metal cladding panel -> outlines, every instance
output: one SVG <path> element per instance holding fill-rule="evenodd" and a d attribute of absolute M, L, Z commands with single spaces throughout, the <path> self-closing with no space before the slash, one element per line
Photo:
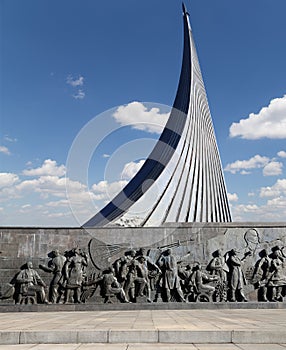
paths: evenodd
<path fill-rule="evenodd" d="M 182 66 L 176 97 L 170 116 L 161 136 L 150 155 L 136 175 L 118 195 L 105 207 L 85 224 L 84 227 L 102 226 L 115 221 L 121 217 L 130 215 L 130 209 L 132 205 L 132 212 L 140 211 L 145 214 L 140 218 L 142 226 L 156 226 L 166 222 L 230 222 L 231 218 L 222 168 L 206 94 L 190 26 L 188 15 L 183 5 L 184 15 L 184 46 Z M 155 183 L 160 186 L 159 190 L 156 186 L 151 186 Z"/>
<path fill-rule="evenodd" d="M 183 133 L 176 150 L 176 162 L 175 167 L 172 161 L 168 163 L 163 173 L 167 172 L 169 176 L 162 191 L 152 206 L 142 222 L 143 226 L 152 226 L 168 222 L 202 222 L 231 221 L 231 219 L 221 165 L 220 159 L 210 113 L 207 98 L 194 43 L 191 30 L 189 25 L 188 36 L 185 40 L 190 40 L 191 60 L 190 99 L 187 119 Z"/>
<path fill-rule="evenodd" d="M 189 82 L 191 73 L 190 48 L 190 44 L 189 40 L 184 40 L 184 47 L 182 67 L 176 96 L 170 116 L 159 140 L 148 158 L 135 176 L 115 198 L 98 213 L 83 225 L 83 227 L 88 227 L 103 226 L 119 217 L 131 207 L 132 203 L 140 199 L 143 194 L 152 186 L 153 182 L 148 180 L 156 180 L 160 175 L 171 158 L 177 146 L 184 128 L 189 105 L 190 93 L 190 86 Z M 186 16 L 184 18 L 184 36 L 188 35 L 188 24 Z M 162 142 L 167 146 L 162 153 Z"/>

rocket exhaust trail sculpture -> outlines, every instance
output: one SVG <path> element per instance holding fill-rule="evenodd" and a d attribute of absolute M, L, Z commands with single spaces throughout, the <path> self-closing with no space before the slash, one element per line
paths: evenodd
<path fill-rule="evenodd" d="M 224 177 L 205 90 L 187 11 L 183 3 L 184 42 L 182 66 L 176 97 L 167 123 L 153 150 L 139 171 L 115 198 L 82 226 L 87 228 L 103 226 L 114 223 L 123 216 L 127 218 L 131 207 L 133 212 L 138 207 L 142 214 L 138 226 L 159 226 L 167 222 L 230 222 L 231 218 Z M 161 191 L 154 183 L 161 184 Z"/>

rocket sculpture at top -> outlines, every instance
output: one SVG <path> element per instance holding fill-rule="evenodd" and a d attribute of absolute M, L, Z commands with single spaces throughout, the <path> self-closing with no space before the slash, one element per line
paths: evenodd
<path fill-rule="evenodd" d="M 187 10 L 183 3 L 184 43 L 182 65 L 179 83 L 174 103 L 169 118 L 163 131 L 153 150 L 139 171 L 113 200 L 82 226 L 87 228 L 103 226 L 114 223 L 122 217 L 133 217 L 131 213 L 137 213 L 138 226 L 160 226 L 167 222 L 231 222 L 231 217 L 222 167 L 203 80 L 195 47 Z"/>

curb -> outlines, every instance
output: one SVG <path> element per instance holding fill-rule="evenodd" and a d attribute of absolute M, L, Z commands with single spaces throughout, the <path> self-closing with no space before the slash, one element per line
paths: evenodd
<path fill-rule="evenodd" d="M 179 331 L 161 330 L 107 330 L 59 331 L 5 331 L 0 332 L 0 345 L 31 344 L 65 344 L 70 343 L 74 344 L 85 343 L 108 343 L 112 344 L 125 343 L 159 343 L 164 344 L 168 343 L 187 344 L 195 343 L 198 344 L 228 344 L 232 343 L 247 344 L 269 344 L 286 343 L 286 335 L 285 331 L 250 331 L 239 331 L 235 330 L 223 331 L 206 330 L 200 331 L 178 330 Z"/>

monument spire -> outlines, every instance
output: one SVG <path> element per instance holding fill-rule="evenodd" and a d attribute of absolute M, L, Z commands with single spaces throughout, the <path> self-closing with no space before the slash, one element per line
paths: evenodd
<path fill-rule="evenodd" d="M 169 222 L 231 222 L 231 217 L 221 163 L 205 89 L 200 69 L 186 7 L 183 2 L 184 44 L 182 66 L 176 97 L 167 123 L 160 137 L 153 150 L 139 171 L 118 195 L 98 213 L 82 226 L 87 227 L 103 226 L 114 222 L 123 216 L 132 218 L 131 208 L 133 213 L 140 212 L 139 225 L 144 226 L 157 226 Z M 160 185 L 160 190 L 153 186 L 154 182 Z"/>
<path fill-rule="evenodd" d="M 188 13 L 185 5 L 183 1 L 182 3 L 183 13 L 183 15 L 189 15 L 189 13 Z"/>

